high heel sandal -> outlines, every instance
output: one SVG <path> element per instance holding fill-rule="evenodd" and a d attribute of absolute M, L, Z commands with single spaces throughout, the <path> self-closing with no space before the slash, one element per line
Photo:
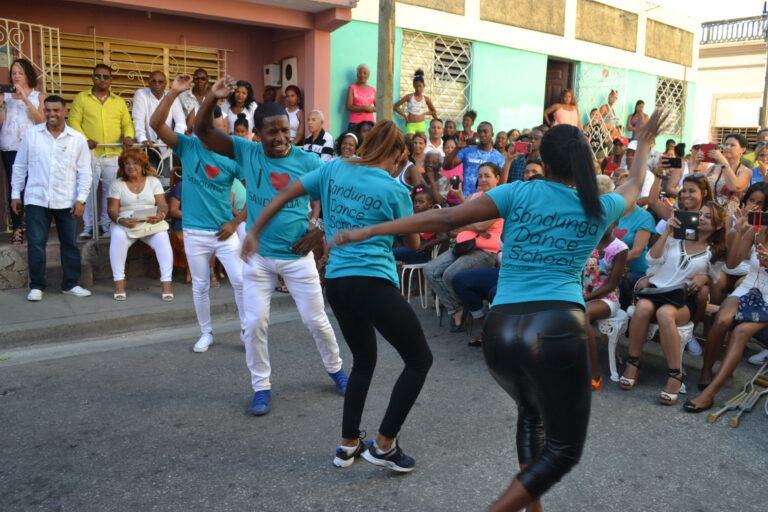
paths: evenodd
<path fill-rule="evenodd" d="M 619 380 L 619 384 L 620 388 L 627 391 L 632 390 L 635 386 L 639 377 L 639 372 L 641 368 L 641 364 L 639 363 L 640 357 L 628 356 L 625 362 L 624 366 L 624 370 Z M 637 373 L 635 378 L 629 378 L 624 376 L 623 374 L 629 364 L 637 368 Z"/>
<path fill-rule="evenodd" d="M 11 245 L 17 246 L 23 244 L 23 230 L 21 229 L 17 229 L 13 231 L 11 238 Z"/>
<path fill-rule="evenodd" d="M 677 393 L 669 393 L 662 390 L 659 396 L 659 400 L 662 405 L 672 406 L 676 404 L 680 393 L 680 391 Z M 681 388 L 684 381 L 684 377 L 679 368 L 675 369 L 667 369 L 667 377 L 679 381 L 681 384 Z"/>

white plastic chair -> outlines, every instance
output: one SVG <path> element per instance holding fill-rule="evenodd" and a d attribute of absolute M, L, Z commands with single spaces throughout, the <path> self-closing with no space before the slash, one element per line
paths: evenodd
<path fill-rule="evenodd" d="M 420 304 L 423 309 L 428 309 L 428 296 L 429 294 L 428 285 L 422 269 L 427 263 L 420 263 L 416 264 L 409 264 L 401 266 L 401 272 L 400 276 L 402 285 L 402 293 L 408 302 L 410 302 L 412 277 L 415 272 L 417 274 L 418 288 L 420 295 Z M 439 244 L 432 247 L 430 255 L 430 261 L 438 256 L 439 248 Z"/>

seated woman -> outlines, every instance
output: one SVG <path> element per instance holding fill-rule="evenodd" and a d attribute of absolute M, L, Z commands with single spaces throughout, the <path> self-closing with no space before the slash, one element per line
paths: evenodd
<path fill-rule="evenodd" d="M 768 253 L 764 246 L 768 238 L 768 230 L 762 226 L 757 234 L 756 228 L 747 223 L 747 211 L 741 210 L 732 230 L 733 235 L 728 238 L 733 244 L 729 246 L 728 265 L 735 265 L 749 257 L 750 270 L 744 281 L 722 304 L 710 331 L 698 387 L 701 393 L 685 403 L 683 408 L 687 412 L 696 413 L 711 409 L 717 393 L 728 380 L 738 366 L 747 342 L 756 334 L 768 326 L 768 317 L 748 308 L 752 304 L 763 307 L 768 296 L 768 272 L 764 269 L 768 263 Z M 723 343 L 726 333 L 733 327 L 734 323 L 738 323 L 729 337 L 726 353 L 718 372 L 713 379 L 713 367 Z"/>
<path fill-rule="evenodd" d="M 435 245 L 440 243 L 448 237 L 443 233 L 420 233 L 420 245 L 418 249 L 410 249 L 406 247 L 397 247 L 393 248 L 394 258 L 398 264 L 417 264 L 429 262 L 430 257 L 428 250 Z M 412 196 L 414 213 L 419 213 L 430 209 L 436 206 L 432 197 L 432 193 L 428 188 L 416 187 Z"/>
<path fill-rule="evenodd" d="M 686 324 L 695 314 L 697 306 L 696 295 L 703 286 L 711 284 L 719 276 L 713 267 L 713 262 L 720 258 L 724 250 L 724 209 L 712 200 L 702 206 L 699 217 L 698 241 L 673 238 L 674 229 L 680 228 L 680 221 L 674 217 L 669 217 L 664 234 L 658 239 L 649 252 L 647 258 L 651 267 L 648 272 L 649 276 L 638 281 L 637 288 L 659 288 L 687 286 L 688 295 L 684 304 L 673 305 L 661 298 L 653 300 L 641 297 L 636 303 L 635 311 L 629 326 L 629 352 L 619 384 L 623 390 L 632 390 L 636 384 L 640 368 L 640 359 L 650 323 L 655 320 L 659 327 L 659 336 L 668 367 L 666 384 L 659 396 L 662 405 L 676 405 L 680 388 L 682 384 L 680 341 L 677 327 Z"/>
<path fill-rule="evenodd" d="M 503 226 L 503 219 L 495 219 L 477 223 L 462 227 L 456 238 L 457 246 L 466 241 L 465 247 L 474 244 L 474 248 L 464 247 L 465 252 L 456 247 L 443 253 L 423 267 L 427 282 L 451 316 L 451 332 L 458 332 L 462 330 L 463 307 L 452 286 L 453 277 L 459 272 L 476 268 L 496 267 L 497 254 L 500 250 L 500 237 Z M 497 186 L 501 170 L 495 163 L 487 162 L 479 167 L 478 172 L 477 192 L 469 196 L 466 201 L 474 200 Z"/>
<path fill-rule="evenodd" d="M 354 158 L 357 150 L 359 147 L 358 136 L 352 132 L 345 132 L 339 137 L 337 139 L 335 143 L 335 152 L 336 158 L 343 158 L 347 159 Z"/>
<path fill-rule="evenodd" d="M 109 250 L 114 282 L 114 299 L 120 301 L 126 300 L 125 266 L 128 250 L 137 240 L 141 240 L 155 251 L 160 268 L 162 292 L 161 298 L 165 301 L 173 301 L 172 285 L 173 253 L 168 234 L 168 225 L 164 222 L 168 209 L 162 185 L 156 176 L 156 172 L 149 164 L 146 154 L 138 149 L 127 149 L 118 157 L 118 169 L 116 178 L 108 193 L 108 214 L 112 221 L 110 229 L 110 246 Z M 136 228 L 155 225 L 163 221 L 164 229 L 145 235 L 135 232 Z M 155 209 L 155 213 L 148 216 L 144 222 L 133 216 L 142 210 Z"/>
<path fill-rule="evenodd" d="M 594 321 L 609 318 L 619 310 L 619 301 L 618 286 L 626 263 L 628 252 L 628 246 L 621 240 L 614 236 L 615 223 L 609 227 L 587 261 L 582 277 L 583 295 L 586 306 L 586 323 L 589 327 Z M 592 390 L 599 390 L 602 386 L 600 367 L 594 330 L 588 327 L 587 335 L 592 377 Z"/>
<path fill-rule="evenodd" d="M 446 202 L 446 196 L 448 195 L 450 188 L 449 180 L 441 173 L 443 160 L 443 156 L 436 150 L 429 150 L 425 156 L 424 161 L 424 173 L 422 177 L 432 194 L 432 198 L 435 205 L 444 206 Z"/>

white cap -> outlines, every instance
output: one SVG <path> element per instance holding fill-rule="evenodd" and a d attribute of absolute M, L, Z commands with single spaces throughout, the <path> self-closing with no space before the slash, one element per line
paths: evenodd
<path fill-rule="evenodd" d="M 627 149 L 636 151 L 638 146 L 638 142 L 637 140 L 634 140 L 630 141 L 627 147 Z"/>
<path fill-rule="evenodd" d="M 691 145 L 694 146 L 706 144 L 710 141 L 701 138 L 697 138 L 695 139 L 694 139 Z"/>

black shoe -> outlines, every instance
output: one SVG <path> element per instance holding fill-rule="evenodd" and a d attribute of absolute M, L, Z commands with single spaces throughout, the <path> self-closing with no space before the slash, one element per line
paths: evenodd
<path fill-rule="evenodd" d="M 396 440 L 394 446 L 389 452 L 379 453 L 372 441 L 367 450 L 363 453 L 363 457 L 369 462 L 375 465 L 382 466 L 398 472 L 411 472 L 415 467 L 415 460 L 411 457 L 403 453 Z"/>
<path fill-rule="evenodd" d="M 91 231 L 84 231 L 79 234 L 80 238 L 85 239 L 91 239 L 93 236 Z"/>
<path fill-rule="evenodd" d="M 699 407 L 689 400 L 684 403 L 683 408 L 684 411 L 690 413 L 698 413 L 706 411 L 712 408 L 714 404 L 714 401 L 707 406 L 703 407 Z"/>
<path fill-rule="evenodd" d="M 373 442 L 372 440 L 364 440 L 365 434 L 362 433 L 358 442 L 358 446 L 352 454 L 347 453 L 341 446 L 336 449 L 335 456 L 333 460 L 333 464 L 338 467 L 348 467 L 355 463 L 356 459 L 362 456 L 362 454 L 372 446 Z"/>
<path fill-rule="evenodd" d="M 456 333 L 463 332 L 464 328 L 464 323 L 457 324 L 454 319 L 452 314 L 451 316 L 450 314 L 450 332 L 452 333 Z"/>

